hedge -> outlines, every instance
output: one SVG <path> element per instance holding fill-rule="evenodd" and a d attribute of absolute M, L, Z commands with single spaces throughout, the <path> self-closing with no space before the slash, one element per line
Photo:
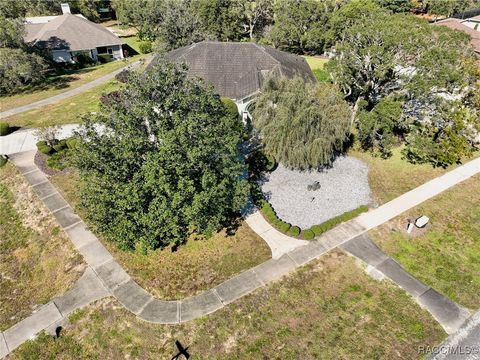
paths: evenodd
<path fill-rule="evenodd" d="M 7 162 L 8 161 L 7 158 L 1 155 L 0 156 L 0 167 L 4 166 Z"/>
<path fill-rule="evenodd" d="M 368 206 L 364 205 L 348 212 L 346 212 L 338 216 L 328 220 L 321 224 L 312 226 L 309 230 L 312 230 L 316 237 L 327 231 L 331 229 L 335 226 L 341 223 L 352 219 L 364 212 L 368 211 Z"/>
<path fill-rule="evenodd" d="M 311 228 L 303 230 L 298 226 L 294 226 L 280 219 L 271 205 L 266 199 L 260 199 L 257 203 L 265 219 L 274 227 L 281 232 L 293 237 L 299 237 L 301 233 L 304 240 L 311 240 L 316 236 L 318 236 L 341 223 L 352 219 L 364 212 L 368 211 L 368 206 L 363 205 L 353 210 L 344 213 L 321 224 L 312 226 Z"/>
<path fill-rule="evenodd" d="M 67 146 L 66 140 L 60 140 L 57 144 L 53 145 L 53 149 L 57 152 L 58 152 L 66 148 Z"/>
<path fill-rule="evenodd" d="M 5 122 L 0 122 L 0 136 L 4 136 L 9 134 L 10 130 L 9 124 Z"/>
<path fill-rule="evenodd" d="M 300 235 L 301 231 L 301 229 L 297 226 L 293 226 L 288 230 L 287 235 L 294 237 L 298 237 Z"/>
<path fill-rule="evenodd" d="M 315 237 L 315 233 L 310 229 L 307 229 L 303 231 L 303 239 L 306 240 L 311 240 Z"/>

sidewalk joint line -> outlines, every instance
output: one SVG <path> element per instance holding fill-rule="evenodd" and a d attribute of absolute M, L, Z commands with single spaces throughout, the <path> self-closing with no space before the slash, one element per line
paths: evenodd
<path fill-rule="evenodd" d="M 42 199 L 42 202 L 46 199 L 57 194 L 59 194 L 59 193 L 56 189 L 54 192 L 50 194 L 40 198 L 41 201 Z"/>
<path fill-rule="evenodd" d="M 81 223 L 82 222 L 81 218 L 80 220 L 66 227 L 63 227 L 64 232 L 65 231 L 68 230 Z"/>
<path fill-rule="evenodd" d="M 214 294 L 223 306 L 225 306 L 225 304 L 219 295 L 216 289 L 217 288 L 213 288 L 211 289 Z"/>
<path fill-rule="evenodd" d="M 49 183 L 49 181 L 50 180 L 46 179 L 42 181 L 34 184 L 31 184 L 32 187 L 36 187 L 37 186 L 45 183 Z"/>
<path fill-rule="evenodd" d="M 20 174 L 23 176 L 24 176 L 37 171 L 41 171 L 40 170 L 37 166 L 34 170 L 33 170 L 28 171 Z"/>
<path fill-rule="evenodd" d="M 149 305 L 154 299 L 154 298 L 151 294 L 150 297 L 143 306 L 139 309 L 137 313 L 140 314 L 141 314 L 148 304 Z"/>
<path fill-rule="evenodd" d="M 61 207 L 57 209 L 51 211 L 52 214 L 54 214 L 71 206 L 68 204 L 66 205 Z"/>

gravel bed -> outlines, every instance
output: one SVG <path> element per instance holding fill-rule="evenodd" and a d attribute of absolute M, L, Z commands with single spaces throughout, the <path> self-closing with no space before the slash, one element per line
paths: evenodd
<path fill-rule="evenodd" d="M 305 228 L 315 225 L 363 205 L 371 204 L 370 190 L 368 182 L 368 166 L 363 162 L 355 158 L 347 156 L 337 158 L 331 168 L 320 171 L 301 171 L 288 169 L 281 165 L 274 171 L 266 176 L 261 186 L 263 192 L 281 219 L 292 224 Z"/>

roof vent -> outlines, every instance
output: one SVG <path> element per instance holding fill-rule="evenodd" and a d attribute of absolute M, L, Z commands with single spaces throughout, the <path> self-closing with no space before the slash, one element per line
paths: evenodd
<path fill-rule="evenodd" d="M 71 12 L 70 7 L 68 3 L 61 3 L 61 7 L 63 15 L 64 14 L 68 14 L 66 13 L 70 14 Z"/>

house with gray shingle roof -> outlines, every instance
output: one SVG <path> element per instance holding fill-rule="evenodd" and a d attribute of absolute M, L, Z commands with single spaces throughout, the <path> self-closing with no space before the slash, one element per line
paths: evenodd
<path fill-rule="evenodd" d="M 219 95 L 230 98 L 236 102 L 240 112 L 242 112 L 261 88 L 263 80 L 270 74 L 291 77 L 299 75 L 310 81 L 316 81 L 315 77 L 306 61 L 303 57 L 281 51 L 271 47 L 249 42 L 225 42 L 204 41 L 176 49 L 154 59 L 150 67 L 157 62 L 164 59 L 176 63 L 186 63 L 189 75 L 199 77 L 212 84 Z"/>
<path fill-rule="evenodd" d="M 94 23 L 81 16 L 66 13 L 62 15 L 50 17 L 43 17 L 38 21 L 34 18 L 27 19 L 25 41 L 50 52 L 54 60 L 58 62 L 70 62 L 74 61 L 75 56 L 80 53 L 85 54 L 96 60 L 98 55 L 103 54 L 113 59 L 119 59 L 123 58 L 123 52 L 122 47 L 123 41 L 103 26 Z"/>

